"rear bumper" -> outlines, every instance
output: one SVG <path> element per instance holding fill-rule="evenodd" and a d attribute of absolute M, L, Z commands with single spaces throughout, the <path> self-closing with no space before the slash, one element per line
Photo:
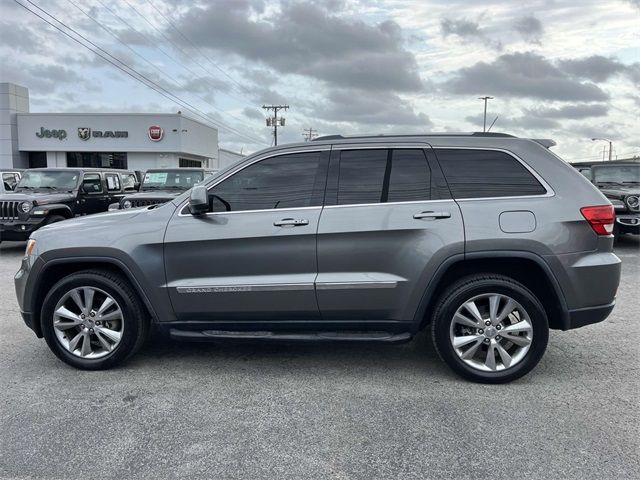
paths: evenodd
<path fill-rule="evenodd" d="M 569 311 L 567 321 L 564 330 L 566 330 L 578 328 L 603 321 L 610 315 L 615 305 L 615 301 L 608 304 L 584 308 L 572 310 Z"/>

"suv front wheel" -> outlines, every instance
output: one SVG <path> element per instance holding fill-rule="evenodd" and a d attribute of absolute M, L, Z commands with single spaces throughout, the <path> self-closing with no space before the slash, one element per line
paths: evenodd
<path fill-rule="evenodd" d="M 489 274 L 479 274 L 467 277 L 453 284 L 441 298 L 436 306 L 432 326 L 433 340 L 439 355 L 455 372 L 468 379 L 484 383 L 505 383 L 521 377 L 535 367 L 544 354 L 548 339 L 548 323 L 545 310 L 535 295 L 522 284 L 506 276 Z"/>
<path fill-rule="evenodd" d="M 106 271 L 97 270 L 78 272 L 65 277 L 53 286 L 44 300 L 41 315 L 42 330 L 46 341 L 53 352 L 63 361 L 77 368 L 91 370 L 105 369 L 114 366 L 127 358 L 138 350 L 145 340 L 148 330 L 148 323 L 143 306 L 128 282 L 122 276 Z"/>

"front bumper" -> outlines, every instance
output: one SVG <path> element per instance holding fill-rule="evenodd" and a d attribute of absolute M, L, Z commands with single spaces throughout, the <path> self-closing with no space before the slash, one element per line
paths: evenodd
<path fill-rule="evenodd" d="M 35 219 L 31 219 L 24 221 L 6 222 L 0 223 L 0 241 L 26 241 L 33 232 L 42 226 L 45 218 L 39 218 Z"/>
<path fill-rule="evenodd" d="M 31 301 L 31 296 L 34 290 L 34 280 L 38 275 L 44 264 L 40 257 L 25 257 L 22 258 L 20 268 L 14 277 L 14 283 L 16 294 L 22 317 L 26 325 L 35 332 L 36 336 L 41 338 L 42 334 L 39 322 L 39 314 L 33 311 L 34 307 Z M 35 306 L 36 309 L 40 306 Z"/>
<path fill-rule="evenodd" d="M 617 214 L 616 219 L 616 226 L 619 233 L 623 233 L 640 234 L 640 214 Z"/>

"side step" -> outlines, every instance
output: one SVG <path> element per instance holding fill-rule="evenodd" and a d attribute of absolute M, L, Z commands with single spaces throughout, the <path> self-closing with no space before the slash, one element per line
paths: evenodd
<path fill-rule="evenodd" d="M 190 341 L 242 340 L 248 341 L 273 342 L 366 342 L 389 343 L 400 343 L 410 341 L 413 336 L 408 332 L 397 333 L 381 332 L 283 332 L 261 331 L 230 331 L 214 330 L 194 331 L 171 328 L 168 333 L 170 337 L 177 340 Z"/>

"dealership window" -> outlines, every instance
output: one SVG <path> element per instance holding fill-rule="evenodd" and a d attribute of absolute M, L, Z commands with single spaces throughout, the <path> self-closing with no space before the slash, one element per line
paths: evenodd
<path fill-rule="evenodd" d="M 29 152 L 28 155 L 29 168 L 47 168 L 47 157 L 46 152 Z"/>
<path fill-rule="evenodd" d="M 188 168 L 201 168 L 202 166 L 202 161 L 198 160 L 187 159 L 183 158 L 179 158 L 179 167 Z"/>
<path fill-rule="evenodd" d="M 102 168 L 127 169 L 127 153 L 123 152 L 67 152 L 67 166 L 70 167 L 93 168 Z"/>

